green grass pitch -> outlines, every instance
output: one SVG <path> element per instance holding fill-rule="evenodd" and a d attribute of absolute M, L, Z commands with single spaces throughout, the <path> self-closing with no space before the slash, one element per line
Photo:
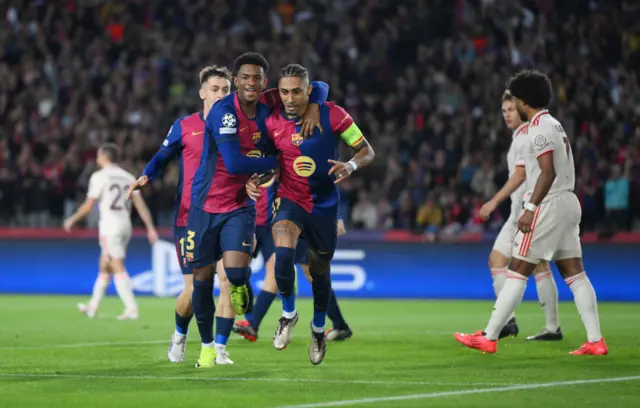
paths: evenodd
<path fill-rule="evenodd" d="M 485 355 L 459 345 L 452 337 L 454 331 L 473 331 L 484 327 L 492 308 L 492 302 L 446 301 L 400 301 L 344 300 L 341 306 L 354 331 L 354 338 L 342 343 L 330 343 L 325 361 L 320 366 L 311 366 L 307 356 L 311 299 L 299 299 L 301 319 L 290 345 L 284 352 L 273 349 L 271 339 L 280 309 L 278 300 L 265 319 L 258 342 L 252 344 L 234 335 L 228 348 L 235 365 L 195 370 L 194 365 L 200 347 L 196 324 L 192 322 L 185 364 L 170 364 L 165 357 L 173 328 L 174 299 L 140 298 L 141 318 L 137 321 L 118 321 L 114 318 L 121 310 L 120 300 L 110 297 L 105 300 L 99 317 L 89 321 L 75 309 L 77 297 L 3 296 L 0 300 L 0 407 L 96 407 L 197 407 L 250 408 L 361 406 L 381 407 L 605 407 L 640 407 L 640 304 L 600 304 L 600 316 L 604 335 L 610 350 L 608 357 L 570 356 L 566 353 L 580 346 L 586 337 L 573 303 L 561 303 L 560 312 L 565 341 L 549 343 L 527 343 L 523 338 L 540 330 L 543 325 L 542 311 L 536 303 L 524 303 L 516 312 L 522 336 L 501 341 L 496 355 Z"/>

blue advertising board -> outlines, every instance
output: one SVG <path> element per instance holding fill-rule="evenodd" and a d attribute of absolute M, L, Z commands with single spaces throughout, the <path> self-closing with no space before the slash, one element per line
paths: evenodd
<path fill-rule="evenodd" d="M 341 244 L 332 264 L 333 287 L 341 297 L 370 298 L 493 299 L 494 295 L 487 263 L 490 244 L 442 244 L 351 242 L 344 240 Z M 19 239 L 0 241 L 0 293 L 49 294 L 90 294 L 98 265 L 99 248 L 96 239 Z M 585 268 L 601 301 L 640 301 L 640 251 L 633 244 L 588 244 L 584 246 Z M 175 296 L 182 290 L 182 276 L 177 262 L 173 243 L 161 240 L 151 248 L 144 239 L 133 239 L 129 247 L 126 266 L 133 279 L 136 293 L 160 296 Z M 252 262 L 254 287 L 260 288 L 265 275 L 263 258 L 259 257 Z M 561 300 L 572 300 L 571 292 L 556 272 Z M 311 289 L 300 273 L 300 296 L 311 296 Z M 536 299 L 535 282 L 531 279 L 524 298 L 532 300 Z"/>

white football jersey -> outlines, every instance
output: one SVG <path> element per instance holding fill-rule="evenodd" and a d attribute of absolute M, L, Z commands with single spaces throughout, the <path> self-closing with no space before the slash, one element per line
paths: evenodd
<path fill-rule="evenodd" d="M 513 131 L 512 137 L 512 141 L 507 154 L 507 162 L 509 175 L 509 179 L 514 174 L 518 166 L 524 166 L 524 148 L 526 144 L 527 123 L 523 123 Z M 526 190 L 526 183 L 521 184 L 511 195 L 511 212 L 513 215 L 517 215 L 522 207 L 522 202 L 524 194 Z"/>
<path fill-rule="evenodd" d="M 100 219 L 99 224 L 100 235 L 129 233 L 132 229 L 131 218 L 131 203 L 127 198 L 127 192 L 129 187 L 135 180 L 134 176 L 120 167 L 114 164 L 110 164 L 97 172 L 93 173 L 89 181 L 89 186 L 88 197 L 97 200 L 99 204 Z"/>
<path fill-rule="evenodd" d="M 570 143 L 562 125 L 545 110 L 541 110 L 529 122 L 524 158 L 526 174 L 527 196 L 532 193 L 541 171 L 537 160 L 541 156 L 552 152 L 556 177 L 548 193 L 543 202 L 547 201 L 560 193 L 568 191 L 572 192 L 575 187 L 575 167 Z"/>

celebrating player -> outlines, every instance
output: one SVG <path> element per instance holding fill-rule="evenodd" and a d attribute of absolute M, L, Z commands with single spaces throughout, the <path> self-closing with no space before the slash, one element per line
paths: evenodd
<path fill-rule="evenodd" d="M 515 99 L 507 90 L 502 96 L 502 113 L 507 127 L 513 131 L 511 144 L 507 156 L 507 161 L 510 178 L 501 190 L 481 208 L 480 213 L 486 219 L 504 200 L 511 196 L 511 210 L 510 215 L 500 231 L 489 258 L 489 264 L 493 281 L 494 290 L 497 296 L 504 286 L 507 272 L 507 267 L 513 246 L 517 229 L 516 225 L 524 194 L 526 176 L 522 151 L 527 132 L 526 115 L 518 113 Z M 545 313 L 546 325 L 542 332 L 536 335 L 527 337 L 528 340 L 562 340 L 563 336 L 559 326 L 557 286 L 547 261 L 543 260 L 536 266 L 534 273 L 539 301 Z M 500 332 L 499 337 L 516 336 L 519 332 L 515 317 L 513 314 Z"/>
<path fill-rule="evenodd" d="M 135 177 L 117 165 L 119 150 L 117 146 L 112 144 L 105 144 L 98 150 L 96 162 L 101 169 L 94 173 L 89 180 L 89 187 L 86 200 L 77 211 L 64 222 L 64 229 L 70 231 L 75 223 L 89 214 L 94 205 L 98 200 L 100 213 L 99 230 L 101 252 L 99 272 L 93 288 L 92 298 L 88 304 L 77 304 L 78 309 L 89 317 L 94 317 L 98 309 L 100 302 L 110 283 L 110 272 L 113 276 L 117 292 L 124 304 L 125 310 L 117 319 L 137 319 L 139 314 L 132 287 L 132 283 L 124 264 L 125 255 L 132 231 L 130 202 L 126 199 L 126 192 L 130 184 L 135 181 Z M 151 216 L 143 198 L 136 193 L 133 197 L 133 203 L 148 232 L 148 240 L 152 245 L 157 239 L 157 234 Z"/>
<path fill-rule="evenodd" d="M 201 70 L 199 76 L 200 86 L 199 95 L 203 102 L 203 111 L 179 118 L 170 129 L 166 139 L 160 149 L 145 168 L 140 178 L 129 188 L 129 197 L 136 190 L 159 178 L 170 162 L 177 158 L 179 162 L 179 173 L 176 202 L 174 236 L 179 262 L 183 273 L 184 289 L 177 298 L 175 316 L 176 327 L 168 354 L 170 362 L 183 362 L 186 348 L 188 327 L 193 315 L 192 306 L 193 280 L 191 268 L 185 261 L 185 248 L 189 238 L 186 227 L 191 198 L 192 182 L 202 154 L 205 120 L 215 102 L 230 94 L 231 74 L 227 68 L 211 65 Z M 230 305 L 228 281 L 220 262 L 217 269 L 220 286 L 220 293 L 216 315 L 216 364 L 232 364 L 225 347 L 234 321 L 234 315 Z"/>
<path fill-rule="evenodd" d="M 271 221 L 271 211 L 274 202 L 278 184 L 274 177 L 268 184 L 259 187 L 254 184 L 255 179 L 251 179 L 247 185 L 248 195 L 256 200 L 257 223 L 256 230 L 256 236 L 258 244 L 256 249 L 262 252 L 265 263 L 266 276 L 253 308 L 253 312 L 245 314 L 245 320 L 239 321 L 234 325 L 234 331 L 250 341 L 255 342 L 258 336 L 258 330 L 263 319 L 275 298 L 277 291 L 277 284 L 275 278 L 275 260 Z M 345 340 L 351 337 L 353 333 L 343 317 L 333 290 L 332 289 L 327 314 L 333 325 L 333 329 L 327 330 L 327 340 Z M 309 272 L 307 243 L 303 240 L 298 240 L 295 255 L 295 263 L 301 267 L 308 281 L 311 282 L 311 276 Z M 338 217 L 338 237 L 343 236 L 346 232 L 343 220 Z"/>
<path fill-rule="evenodd" d="M 294 118 L 300 117 L 308 108 L 311 89 L 307 69 L 295 63 L 284 68 L 281 72 L 278 86 L 284 107 L 280 112 L 276 112 L 267 119 L 267 128 L 280 155 L 280 173 L 273 229 L 275 244 L 275 273 L 278 289 L 282 297 L 283 312 L 273 339 L 274 348 L 282 350 L 289 344 L 292 330 L 298 320 L 295 304 L 294 283 L 295 279 L 294 260 L 298 238 L 302 236 L 309 246 L 309 263 L 314 301 L 314 315 L 311 324 L 311 343 L 309 349 L 309 357 L 312 364 L 321 364 L 326 352 L 326 342 L 324 330 L 327 309 L 331 294 L 330 263 L 336 248 L 338 203 L 339 193 L 335 184 L 350 176 L 356 169 L 370 164 L 374 157 L 373 150 L 351 118 L 341 107 L 329 102 L 322 105 L 320 111 L 323 130 L 315 132 L 308 140 L 300 134 Z M 344 141 L 356 151 L 356 156 L 347 163 L 336 161 L 339 139 Z"/>
<path fill-rule="evenodd" d="M 213 340 L 213 317 L 215 307 L 213 301 L 213 263 L 222 258 L 229 283 L 232 309 L 237 314 L 243 314 L 248 307 L 249 295 L 247 284 L 251 273 L 249 264 L 255 226 L 255 210 L 253 201 L 248 199 L 244 186 L 252 173 L 268 173 L 278 166 L 277 157 L 261 157 L 269 149 L 270 143 L 266 134 L 265 121 L 269 113 L 268 107 L 259 101 L 260 94 L 266 85 L 266 75 L 269 65 L 261 54 L 247 53 L 236 59 L 234 84 L 238 90 L 215 104 L 206 119 L 201 161 L 193 181 L 191 206 L 189 211 L 187 235 L 185 239 L 185 257 L 193 272 L 194 285 L 193 298 L 193 308 L 202 342 L 202 349 L 196 367 L 210 367 L 214 365 L 216 356 Z M 324 95 L 318 102 L 324 102 L 328 88 L 324 86 Z"/>
<path fill-rule="evenodd" d="M 510 80 L 509 89 L 517 101 L 518 110 L 526 113 L 529 120 L 528 130 L 523 148 L 528 198 L 524 203 L 524 210 L 518 221 L 518 229 L 505 284 L 499 294 L 492 314 L 486 329 L 472 334 L 455 333 L 456 340 L 469 347 L 488 353 L 496 353 L 499 333 L 522 299 L 528 278 L 541 260 L 553 260 L 573 293 L 575 302 L 587 333 L 587 342 L 580 348 L 569 353 L 575 355 L 603 355 L 609 353 L 601 333 L 595 291 L 584 270 L 579 233 L 581 210 L 579 202 L 573 191 L 575 184 L 575 170 L 570 143 L 561 124 L 544 109 L 550 103 L 552 94 L 551 82 L 547 76 L 537 71 L 526 70 L 519 73 Z"/>

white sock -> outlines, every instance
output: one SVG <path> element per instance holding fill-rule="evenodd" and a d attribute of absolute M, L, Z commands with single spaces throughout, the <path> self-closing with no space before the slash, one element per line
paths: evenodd
<path fill-rule="evenodd" d="M 185 334 L 179 333 L 176 329 L 174 332 L 174 336 L 184 337 L 188 336 Z"/>
<path fill-rule="evenodd" d="M 283 311 L 282 316 L 288 319 L 292 319 L 296 316 L 297 312 L 296 310 L 295 310 L 291 312 L 287 312 Z"/>
<path fill-rule="evenodd" d="M 127 272 L 116 274 L 114 279 L 117 292 L 123 303 L 127 312 L 135 312 L 138 310 L 136 301 L 133 293 L 132 284 L 131 280 Z"/>
<path fill-rule="evenodd" d="M 592 285 L 584 271 L 576 275 L 565 279 L 573 293 L 575 303 L 587 332 L 587 337 L 589 342 L 596 342 L 602 339 L 598 314 L 596 294 Z"/>
<path fill-rule="evenodd" d="M 109 274 L 103 273 L 99 273 L 94 283 L 92 295 L 91 299 L 88 306 L 90 310 L 95 311 L 99 308 L 100 303 L 110 283 L 110 278 Z"/>
<path fill-rule="evenodd" d="M 506 281 L 507 273 L 507 267 L 500 268 L 492 268 L 490 269 L 493 281 L 493 286 L 496 297 L 497 298 L 500 292 L 504 286 Z M 515 311 L 509 316 L 509 320 L 515 318 Z"/>
<path fill-rule="evenodd" d="M 216 343 L 215 342 L 215 346 L 216 350 L 225 350 L 226 346 L 227 345 Z"/>
<path fill-rule="evenodd" d="M 491 340 L 497 340 L 500 332 L 522 300 L 525 290 L 528 278 L 513 271 L 509 270 L 507 273 L 507 278 L 505 283 L 497 298 L 493 311 L 485 332 L 485 337 Z"/>
<path fill-rule="evenodd" d="M 545 315 L 545 327 L 548 331 L 555 332 L 559 327 L 558 298 L 558 291 L 557 286 L 551 271 L 546 271 L 535 275 L 538 298 Z"/>
<path fill-rule="evenodd" d="M 213 348 L 215 346 L 214 342 L 210 342 L 212 343 L 202 343 L 202 347 L 206 347 Z"/>
<path fill-rule="evenodd" d="M 311 327 L 313 332 L 316 333 L 324 333 L 325 330 L 324 327 L 316 327 L 312 322 Z"/>

